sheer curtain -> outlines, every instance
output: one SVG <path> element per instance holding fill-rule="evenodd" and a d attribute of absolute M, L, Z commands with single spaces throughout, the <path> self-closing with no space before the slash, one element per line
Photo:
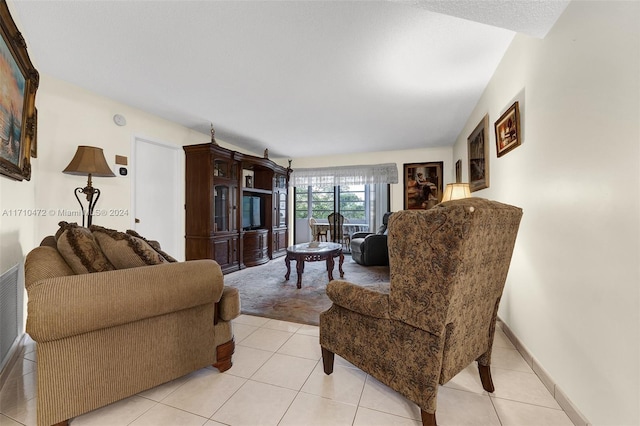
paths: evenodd
<path fill-rule="evenodd" d="M 312 188 L 325 187 L 333 188 L 340 187 L 352 187 L 358 185 L 367 185 L 365 198 L 366 210 L 366 221 L 369 225 L 369 232 L 376 230 L 381 224 L 382 217 L 389 207 L 389 184 L 398 183 L 398 170 L 396 163 L 385 163 L 387 164 L 364 165 L 333 167 L 294 169 L 289 185 L 296 187 L 296 195 L 294 211 L 295 222 L 294 231 L 294 237 L 295 243 L 310 241 L 311 236 L 307 218 L 312 216 L 313 204 Z M 300 205 L 302 210 L 297 208 L 298 195 L 302 196 Z"/>
<path fill-rule="evenodd" d="M 365 165 L 298 169 L 294 169 L 290 183 L 293 186 L 299 187 L 312 186 L 330 186 L 376 184 L 391 184 L 398 183 L 398 171 L 396 163 L 385 163 L 387 164 Z"/>

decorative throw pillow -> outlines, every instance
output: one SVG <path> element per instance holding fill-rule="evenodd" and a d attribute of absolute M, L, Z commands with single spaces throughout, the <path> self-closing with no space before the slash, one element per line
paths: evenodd
<path fill-rule="evenodd" d="M 146 242 L 148 244 L 166 260 L 169 262 L 177 262 L 177 260 L 162 250 L 160 244 L 156 241 L 149 240 L 145 238 L 139 234 L 134 230 L 127 230 L 126 233 L 134 237 L 139 238 Z"/>
<path fill-rule="evenodd" d="M 59 229 L 57 231 L 54 236 L 55 240 L 57 241 L 62 234 L 70 225 L 74 225 L 77 226 L 77 223 L 75 223 L 69 224 L 69 223 L 65 221 L 61 221 L 57 224 L 59 225 Z"/>
<path fill-rule="evenodd" d="M 61 229 L 64 228 L 57 240 L 57 249 L 67 263 L 76 274 L 82 274 L 114 270 L 114 267 L 104 255 L 90 230 L 75 224 L 61 223 Z"/>
<path fill-rule="evenodd" d="M 136 267 L 166 263 L 165 258 L 161 255 L 142 239 L 114 230 L 95 225 L 89 227 L 105 255 L 114 266 L 118 269 L 124 269 Z"/>

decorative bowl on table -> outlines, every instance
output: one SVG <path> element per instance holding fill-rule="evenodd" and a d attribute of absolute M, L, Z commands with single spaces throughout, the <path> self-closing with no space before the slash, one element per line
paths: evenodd
<path fill-rule="evenodd" d="M 308 247 L 311 248 L 318 248 L 320 244 L 320 242 L 318 241 L 311 241 L 313 242 L 309 242 Z"/>

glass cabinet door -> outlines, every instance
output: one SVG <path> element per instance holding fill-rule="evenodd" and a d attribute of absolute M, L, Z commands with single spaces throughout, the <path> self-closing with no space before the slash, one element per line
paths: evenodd
<path fill-rule="evenodd" d="M 287 226 L 286 220 L 287 206 L 287 194 L 283 192 L 282 191 L 279 195 L 278 216 L 278 225 L 279 227 L 283 227 Z"/>
<path fill-rule="evenodd" d="M 237 185 L 231 185 L 227 188 L 229 188 L 229 192 L 230 196 L 229 201 L 229 210 L 230 214 L 229 221 L 229 231 L 237 231 L 238 229 L 237 223 L 238 209 L 237 203 L 238 201 L 238 190 Z"/>
<path fill-rule="evenodd" d="M 214 167 L 213 171 L 214 177 L 219 177 L 226 178 L 230 177 L 229 165 L 228 161 L 219 159 L 215 159 L 214 162 Z"/>
<path fill-rule="evenodd" d="M 213 172 L 214 178 L 220 178 L 233 179 L 231 180 L 237 179 L 237 172 L 238 168 L 237 163 L 228 159 L 221 158 L 223 159 L 214 159 Z"/>
<path fill-rule="evenodd" d="M 228 185 L 215 185 L 214 190 L 214 232 L 229 231 L 229 208 L 230 190 Z"/>

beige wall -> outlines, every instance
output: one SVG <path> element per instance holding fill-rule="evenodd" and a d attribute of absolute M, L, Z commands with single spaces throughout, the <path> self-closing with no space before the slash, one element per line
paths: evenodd
<path fill-rule="evenodd" d="M 78 145 L 101 146 L 111 167 L 116 154 L 131 157 L 132 144 L 135 137 L 171 144 L 182 145 L 208 142 L 209 136 L 195 132 L 175 124 L 45 75 L 41 75 L 40 86 L 37 94 L 36 103 L 39 113 L 38 134 L 38 158 L 32 159 L 32 178 L 30 182 L 17 182 L 0 177 L 0 274 L 21 261 L 25 254 L 45 236 L 54 233 L 60 220 L 81 222 L 81 217 L 67 215 L 66 211 L 79 211 L 79 206 L 73 194 L 74 188 L 86 186 L 86 177 L 68 175 L 61 173 L 73 156 Z M 99 224 L 117 229 L 132 229 L 131 192 L 132 178 L 94 178 L 93 182 L 102 192 L 96 208 L 129 210 L 129 215 L 100 218 Z M 121 128 L 112 121 L 115 113 L 123 114 L 127 119 L 127 125 Z M 16 216 L 10 216 L 15 210 L 23 210 Z M 30 216 L 28 212 L 37 212 L 37 216 Z M 36 66 L 38 58 L 32 58 Z"/>
<path fill-rule="evenodd" d="M 35 232 L 35 219 L 22 214 L 21 209 L 31 211 L 35 208 L 35 183 L 24 181 L 20 182 L 11 180 L 0 175 L 0 275 L 23 260 L 23 256 L 32 248 Z"/>
<path fill-rule="evenodd" d="M 293 159 L 292 168 L 396 162 L 401 182 L 392 188 L 392 211 L 403 208 L 402 164 L 417 161 L 445 161 L 445 183 L 453 181 L 453 163 L 460 158 L 467 165 L 466 138 L 484 114 L 489 113 L 491 125 L 514 100 L 520 100 L 524 144 L 500 159 L 496 158 L 494 135 L 490 130 L 491 188 L 473 194 L 521 206 L 525 213 L 500 314 L 593 425 L 628 425 L 640 423 L 638 411 L 640 363 L 639 292 L 639 139 L 639 5 L 633 2 L 573 2 L 544 41 L 517 35 L 454 147 L 341 156 Z M 43 75 L 37 98 L 39 113 L 38 158 L 33 160 L 33 181 L 16 182 L 0 177 L 0 212 L 16 209 L 77 209 L 72 189 L 85 183 L 83 178 L 61 174 L 79 144 L 102 146 L 110 162 L 116 154 L 130 156 L 134 136 L 179 145 L 207 142 L 209 137 Z M 56 215 L 45 217 L 0 217 L 0 274 L 15 264 L 45 235 L 55 231 L 57 221 L 70 219 Z M 131 179 L 97 178 L 95 183 L 103 192 L 100 204 L 130 209 Z M 131 217 L 105 219 L 103 225 L 120 229 L 131 227 Z M 127 127 L 116 127 L 111 118 L 118 112 L 128 119 Z M 463 166 L 463 181 L 468 177 L 467 168 Z"/>
<path fill-rule="evenodd" d="M 568 7 L 544 41 L 517 35 L 454 146 L 453 159 L 461 158 L 466 165 L 466 138 L 484 114 L 489 113 L 491 126 L 516 99 L 520 102 L 523 130 L 523 145 L 497 159 L 493 126 L 490 132 L 490 188 L 474 194 L 520 206 L 524 209 L 524 216 L 500 312 L 501 317 L 530 350 L 582 413 L 595 425 L 640 425 L 639 404 L 640 331 L 639 324 L 639 234 L 640 54 L 640 4 L 636 2 L 573 2 Z M 463 167 L 464 181 L 469 176 Z"/>

